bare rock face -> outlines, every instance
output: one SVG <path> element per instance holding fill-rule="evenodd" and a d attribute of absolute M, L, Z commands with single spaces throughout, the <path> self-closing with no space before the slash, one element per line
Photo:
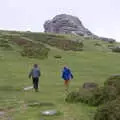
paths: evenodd
<path fill-rule="evenodd" d="M 65 14 L 61 14 L 56 16 L 51 20 L 49 20 L 44 23 L 44 31 L 48 33 L 52 33 L 63 34 L 74 34 L 83 36 L 88 37 L 95 38 L 93 39 L 97 38 L 102 39 L 100 40 L 110 41 L 114 41 L 116 40 L 107 38 L 99 37 L 93 34 L 93 33 L 83 26 L 82 22 L 77 17 Z"/>
<path fill-rule="evenodd" d="M 86 35 L 92 35 L 92 33 L 82 25 L 81 21 L 76 17 L 70 15 L 62 14 L 60 15 L 55 16 L 52 20 L 50 20 L 46 21 L 44 25 L 45 31 L 46 32 L 56 33 L 71 34 Z"/>

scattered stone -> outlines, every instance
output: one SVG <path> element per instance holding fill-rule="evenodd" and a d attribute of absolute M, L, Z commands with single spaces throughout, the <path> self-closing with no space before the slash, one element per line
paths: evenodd
<path fill-rule="evenodd" d="M 115 41 L 115 40 L 111 38 L 99 37 L 101 40 L 111 43 L 114 43 Z"/>
<path fill-rule="evenodd" d="M 41 112 L 43 114 L 41 115 L 52 116 L 57 114 L 57 111 L 55 110 L 48 110 Z"/>
<path fill-rule="evenodd" d="M 0 112 L 0 117 L 5 115 L 5 112 L 1 111 Z"/>
<path fill-rule="evenodd" d="M 35 106 L 40 106 L 40 103 L 35 102 L 33 103 L 28 104 L 28 106 L 34 107 Z"/>
<path fill-rule="evenodd" d="M 7 120 L 14 120 L 12 118 L 8 118 Z"/>
<path fill-rule="evenodd" d="M 83 86 L 83 88 L 87 89 L 91 89 L 96 88 L 99 86 L 95 83 L 91 82 L 91 84 L 89 81 L 88 83 L 84 83 Z"/>
<path fill-rule="evenodd" d="M 46 120 L 42 118 L 41 118 L 40 120 Z"/>
<path fill-rule="evenodd" d="M 27 105 L 31 107 L 44 106 L 54 106 L 54 104 L 53 103 L 41 102 L 32 102 L 34 103 L 30 103 Z"/>
<path fill-rule="evenodd" d="M 120 74 L 114 74 L 110 77 L 120 77 Z"/>
<path fill-rule="evenodd" d="M 24 88 L 25 91 L 33 89 L 33 86 L 29 86 L 27 87 Z"/>

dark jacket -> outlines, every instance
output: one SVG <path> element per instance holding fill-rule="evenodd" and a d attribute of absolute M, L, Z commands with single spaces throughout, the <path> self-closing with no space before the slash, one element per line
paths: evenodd
<path fill-rule="evenodd" d="M 40 73 L 40 72 L 39 68 L 34 68 L 30 71 L 29 75 L 29 79 L 32 75 L 32 78 L 39 78 L 41 74 Z"/>

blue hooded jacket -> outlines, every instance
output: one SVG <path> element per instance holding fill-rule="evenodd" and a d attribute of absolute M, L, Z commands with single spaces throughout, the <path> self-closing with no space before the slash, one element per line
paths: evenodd
<path fill-rule="evenodd" d="M 73 76 L 69 68 L 65 67 L 64 68 L 62 72 L 62 78 L 65 80 L 69 80 L 73 78 Z"/>

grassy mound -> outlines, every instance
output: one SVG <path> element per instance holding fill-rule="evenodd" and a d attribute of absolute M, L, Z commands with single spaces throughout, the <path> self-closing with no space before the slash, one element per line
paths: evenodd
<path fill-rule="evenodd" d="M 43 59 L 47 57 L 48 57 L 48 55 L 49 49 L 45 47 L 45 45 L 38 43 L 32 42 L 34 41 L 30 41 L 26 39 L 21 38 L 23 39 L 15 39 L 14 41 L 18 46 L 22 46 L 23 48 L 21 52 L 21 55 L 24 56 L 32 58 L 38 58 Z"/>
<path fill-rule="evenodd" d="M 78 102 L 89 103 L 89 101 L 92 96 L 92 90 L 83 89 L 81 88 L 82 89 L 78 92 L 79 91 L 74 91 L 68 94 L 65 100 L 67 101 L 65 102 Z"/>
<path fill-rule="evenodd" d="M 24 46 L 24 47 L 21 53 L 22 56 L 26 56 L 32 58 L 38 58 L 43 59 L 47 57 L 48 57 L 48 55 L 49 49 L 44 46 L 45 45 L 39 44 L 34 44 L 32 45 L 28 45 Z"/>
<path fill-rule="evenodd" d="M 119 96 L 120 94 L 120 75 L 113 75 L 106 80 L 108 81 L 105 81 L 105 86 L 109 86 L 113 87 L 117 89 Z"/>
<path fill-rule="evenodd" d="M 12 47 L 10 43 L 6 38 L 5 40 L 2 38 L 0 38 L 0 46 L 1 48 L 10 49 L 8 50 L 12 49 Z"/>
<path fill-rule="evenodd" d="M 115 100 L 107 103 L 100 107 L 98 109 L 94 117 L 94 120 L 119 120 L 120 118 L 120 98 L 119 98 Z"/>
<path fill-rule="evenodd" d="M 83 89 L 83 88 L 76 92 L 73 92 L 69 93 L 67 97 L 66 96 L 66 101 L 69 102 L 81 102 L 94 106 L 103 105 L 98 108 L 96 113 L 94 117 L 94 120 L 119 120 L 120 118 L 120 75 L 114 75 L 110 77 L 105 81 L 104 87 L 99 88 L 90 90 L 91 89 Z"/>
<path fill-rule="evenodd" d="M 103 104 L 109 101 L 115 100 L 120 94 L 120 75 L 114 75 L 116 76 L 111 76 L 106 82 L 105 80 L 105 84 L 104 87 L 99 88 L 90 90 L 91 89 L 86 90 L 88 89 L 83 89 L 83 88 L 76 92 L 73 92 L 69 93 L 67 97 L 66 96 L 66 101 L 69 102 L 81 102 L 86 103 L 90 105 L 97 106 L 101 104 Z"/>
<path fill-rule="evenodd" d="M 84 46 L 82 42 L 77 41 L 73 41 L 67 38 L 66 36 L 62 35 L 49 34 L 45 34 L 33 33 L 26 33 L 28 34 L 23 34 L 23 36 L 31 39 L 34 40 L 47 44 L 51 46 L 56 47 L 63 50 L 68 50 L 79 51 L 83 50 L 83 46 Z"/>
<path fill-rule="evenodd" d="M 20 54 L 23 56 L 29 57 L 32 58 L 30 57 L 34 58 L 38 58 L 42 59 L 47 57 L 48 55 L 49 49 L 45 47 L 45 45 L 38 43 L 33 42 L 35 41 L 29 40 L 27 38 L 23 38 L 20 34 L 7 34 L 5 35 L 0 35 L 0 47 L 3 48 L 7 49 L 8 50 L 12 49 L 12 47 L 17 45 L 17 47 L 20 46 L 18 47 L 22 50 L 20 50 Z"/>
<path fill-rule="evenodd" d="M 116 99 L 117 93 L 117 92 L 116 88 L 112 87 L 108 87 L 110 86 L 107 87 L 99 88 L 91 90 L 82 89 L 78 92 L 72 92 L 67 95 L 66 100 L 68 102 L 80 102 L 88 104 L 93 106 L 97 106 L 105 103 L 108 101 L 110 101 Z"/>
<path fill-rule="evenodd" d="M 120 53 L 120 47 L 113 47 L 112 50 L 114 52 Z"/>

